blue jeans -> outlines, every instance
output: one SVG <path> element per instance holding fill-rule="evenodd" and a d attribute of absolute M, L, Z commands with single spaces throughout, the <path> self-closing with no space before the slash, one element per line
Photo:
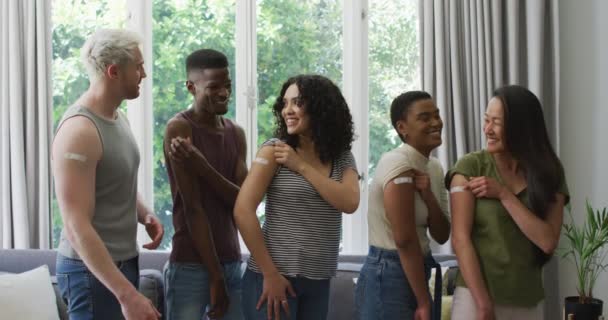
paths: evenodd
<path fill-rule="evenodd" d="M 404 273 L 397 250 L 384 250 L 370 245 L 369 252 L 358 279 L 355 291 L 356 319 L 361 320 L 413 319 L 417 304 L 416 298 Z M 430 270 L 437 264 L 429 253 L 424 260 L 425 279 L 427 284 L 430 277 Z"/>
<path fill-rule="evenodd" d="M 201 320 L 206 313 L 210 304 L 209 275 L 205 266 L 201 264 L 189 263 L 170 263 L 164 271 L 166 308 L 166 320 Z M 229 308 L 226 314 L 220 319 L 231 320 L 239 320 L 243 319 L 241 306 L 241 281 L 242 273 L 241 262 L 235 262 L 222 264 L 227 290 L 229 297 Z"/>
<path fill-rule="evenodd" d="M 287 318 L 283 310 L 281 310 L 281 319 L 300 320 L 323 320 L 327 318 L 330 287 L 330 279 L 316 280 L 301 277 L 286 277 L 293 287 L 297 297 L 287 295 L 290 313 L 289 318 Z M 246 269 L 243 279 L 243 307 L 244 315 L 246 320 L 267 320 L 267 303 L 263 304 L 260 310 L 256 310 L 256 306 L 263 291 L 263 275 Z"/>
<path fill-rule="evenodd" d="M 89 270 L 82 260 L 68 258 L 58 254 L 56 264 L 56 275 L 58 284 L 62 297 L 68 306 L 69 320 L 117 319 L 124 319 L 122 314 L 121 307 L 117 299 Z M 138 288 L 139 278 L 139 269 L 138 256 L 121 262 L 116 262 L 117 266 L 124 276 L 132 283 L 135 288 Z"/>

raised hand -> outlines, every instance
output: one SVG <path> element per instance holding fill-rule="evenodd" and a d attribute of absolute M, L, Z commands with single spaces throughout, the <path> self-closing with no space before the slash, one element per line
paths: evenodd
<path fill-rule="evenodd" d="M 274 156 L 277 163 L 287 167 L 291 170 L 295 172 L 299 172 L 304 162 L 301 157 L 297 154 L 293 148 L 287 144 L 283 142 L 277 142 L 274 146 Z"/>
<path fill-rule="evenodd" d="M 507 189 L 502 185 L 492 178 L 484 176 L 474 177 L 468 182 L 467 187 L 477 198 L 489 198 L 500 199 L 504 194 Z"/>

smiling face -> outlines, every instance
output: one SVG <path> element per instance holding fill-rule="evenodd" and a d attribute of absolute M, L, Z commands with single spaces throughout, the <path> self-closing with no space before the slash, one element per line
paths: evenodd
<path fill-rule="evenodd" d="M 504 126 L 505 122 L 504 111 L 504 107 L 502 102 L 499 98 L 495 97 L 490 100 L 490 101 L 486 110 L 484 121 L 484 126 L 483 128 L 487 143 L 487 151 L 491 153 L 498 153 L 506 151 L 505 133 Z"/>
<path fill-rule="evenodd" d="M 405 137 L 405 142 L 423 153 L 429 153 L 443 142 L 441 135 L 443 127 L 443 123 L 437 107 L 432 99 L 424 99 L 416 101 L 408 108 L 406 113 L 397 123 L 397 129 L 402 136 Z"/>
<path fill-rule="evenodd" d="M 283 107 L 281 111 L 282 118 L 285 122 L 287 129 L 287 133 L 291 135 L 309 135 L 311 129 L 310 124 L 310 116 L 306 113 L 304 104 L 300 99 L 299 90 L 296 84 L 292 84 L 287 89 L 283 97 Z"/>
<path fill-rule="evenodd" d="M 136 99 L 140 94 L 140 85 L 142 80 L 147 76 L 143 67 L 144 63 L 140 48 L 135 48 L 133 52 L 133 60 L 123 65 L 117 67 L 117 76 L 125 99 Z"/>
<path fill-rule="evenodd" d="M 223 115 L 227 113 L 228 109 L 228 104 L 231 93 L 231 80 L 228 68 L 215 68 L 211 69 L 203 69 L 189 72 L 189 79 L 186 84 L 188 91 L 194 96 L 194 107 L 199 111 L 216 115 Z"/>

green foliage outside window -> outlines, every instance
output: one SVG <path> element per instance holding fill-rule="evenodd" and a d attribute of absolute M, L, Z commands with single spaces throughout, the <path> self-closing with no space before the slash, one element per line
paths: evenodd
<path fill-rule="evenodd" d="M 224 52 L 228 57 L 234 89 L 235 77 L 235 0 L 153 0 L 153 59 L 145 64 L 147 70 L 153 69 L 153 87 L 154 138 L 153 145 L 154 180 L 154 210 L 166 227 L 166 233 L 161 248 L 169 248 L 173 231 L 171 219 L 171 197 L 162 150 L 162 141 L 166 123 L 174 114 L 187 108 L 192 100 L 185 87 L 185 57 L 198 48 L 211 48 Z M 275 124 L 271 109 L 283 82 L 292 76 L 302 73 L 317 73 L 328 77 L 341 86 L 342 78 L 342 0 L 305 0 L 299 1 L 257 0 L 258 139 L 257 144 L 247 148 L 256 148 L 272 135 Z M 369 53 L 370 99 L 369 121 L 370 127 L 370 176 L 380 155 L 400 143 L 393 132 L 388 111 L 392 100 L 398 93 L 419 87 L 418 64 L 417 23 L 415 1 L 390 0 L 386 1 L 370 1 Z M 79 52 L 86 38 L 99 27 L 124 27 L 126 18 L 125 0 L 82 1 L 76 0 L 53 0 L 53 115 L 56 124 L 67 107 L 77 99 L 88 87 L 88 78 L 79 59 Z M 53 243 L 57 245 L 62 224 L 56 201 L 53 196 Z M 234 119 L 236 97 L 233 90 L 228 117 Z"/>

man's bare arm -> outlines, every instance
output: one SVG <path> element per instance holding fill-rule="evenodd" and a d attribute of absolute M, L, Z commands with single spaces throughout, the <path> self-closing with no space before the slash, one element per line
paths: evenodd
<path fill-rule="evenodd" d="M 196 250 L 199 254 L 203 261 L 201 261 L 208 269 L 212 278 L 222 278 L 221 268 L 215 247 L 213 242 L 213 238 L 206 213 L 204 212 L 200 198 L 200 187 L 194 176 L 186 171 L 186 168 L 169 157 L 166 161 L 171 161 L 171 165 L 177 185 L 183 200 L 187 227 L 192 236 Z M 191 137 L 191 130 L 188 124 L 184 120 L 177 118 L 173 118 L 167 125 L 164 144 L 164 148 L 169 148 L 171 141 L 176 137 L 182 137 L 186 138 Z"/>
<path fill-rule="evenodd" d="M 102 154 L 102 146 L 96 129 L 92 122 L 84 117 L 76 116 L 65 121 L 55 137 L 52 148 L 52 162 L 56 193 L 60 209 L 66 235 L 72 246 L 88 268 L 117 298 L 122 305 L 132 310 L 137 310 L 143 315 L 141 319 L 156 319 L 149 316 L 153 310 L 157 313 L 149 301 L 142 295 L 138 291 L 118 269 L 98 234 L 93 227 L 91 221 L 94 213 L 95 203 L 95 192 L 96 170 L 97 164 Z"/>
<path fill-rule="evenodd" d="M 216 317 L 220 317 L 228 310 L 229 299 L 225 289 L 225 283 L 222 270 L 213 239 L 213 236 L 207 215 L 202 206 L 200 194 L 200 187 L 196 176 L 188 173 L 185 167 L 170 157 L 165 161 L 170 161 L 172 171 L 184 205 L 184 213 L 186 225 L 193 241 L 194 247 L 201 259 L 201 263 L 207 268 L 210 276 L 210 290 L 212 310 L 208 313 Z M 167 154 L 170 150 L 170 142 L 176 137 L 191 137 L 191 129 L 187 123 L 181 119 L 177 118 L 173 118 L 168 122 L 165 136 L 164 145 Z"/>
<path fill-rule="evenodd" d="M 236 125 L 237 136 L 239 147 L 235 170 L 236 184 L 229 180 L 221 174 L 210 164 L 201 151 L 189 142 L 185 142 L 186 137 L 182 136 L 178 139 L 171 141 L 172 145 L 171 151 L 173 155 L 178 154 L 187 155 L 187 158 L 178 163 L 186 167 L 205 179 L 205 180 L 222 200 L 226 204 L 232 207 L 240 190 L 240 186 L 244 180 L 247 174 L 246 159 L 246 139 L 243 129 Z M 179 152 L 179 148 L 183 150 L 183 153 Z"/>

